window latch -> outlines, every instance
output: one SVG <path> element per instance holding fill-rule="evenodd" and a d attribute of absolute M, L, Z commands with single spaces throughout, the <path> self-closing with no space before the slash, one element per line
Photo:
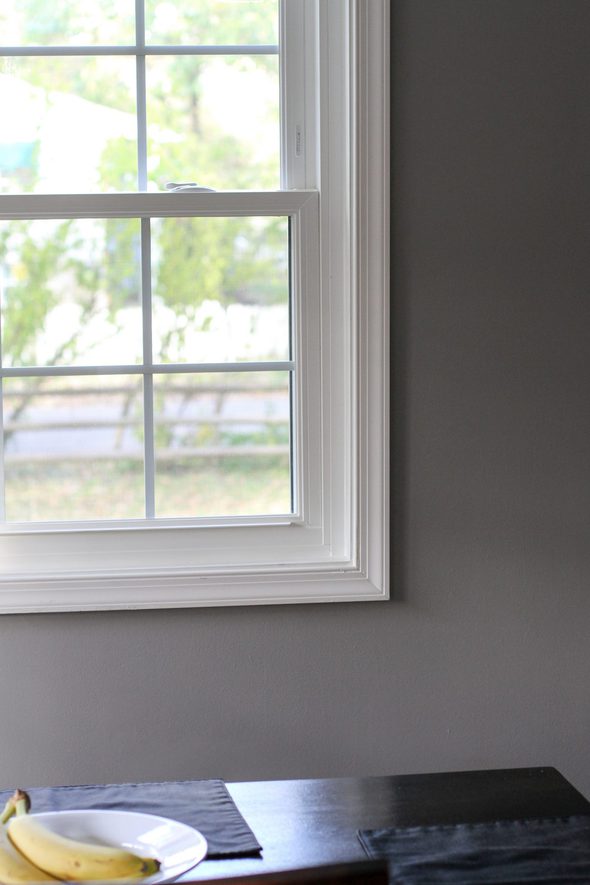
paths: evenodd
<path fill-rule="evenodd" d="M 168 182 L 165 186 L 167 191 L 178 192 L 215 192 L 215 189 L 200 185 L 194 182 L 185 182 L 181 183 L 173 182 Z"/>

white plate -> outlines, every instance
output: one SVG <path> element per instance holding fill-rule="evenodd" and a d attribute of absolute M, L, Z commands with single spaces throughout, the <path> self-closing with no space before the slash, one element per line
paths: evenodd
<path fill-rule="evenodd" d="M 207 850 L 206 840 L 200 832 L 185 824 L 166 818 L 149 814 L 124 811 L 95 809 L 39 813 L 34 815 L 50 830 L 65 836 L 82 841 L 121 846 L 140 855 L 156 858 L 160 863 L 160 871 L 139 881 L 148 885 L 170 882 L 195 866 L 205 857 Z"/>

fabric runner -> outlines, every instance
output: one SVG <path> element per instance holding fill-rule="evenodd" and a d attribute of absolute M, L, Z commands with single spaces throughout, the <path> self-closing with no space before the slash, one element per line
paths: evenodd
<path fill-rule="evenodd" d="M 365 830 L 359 831 L 358 835 L 369 857 L 389 859 L 392 883 L 404 885 L 447 883 L 454 885 L 521 885 L 525 883 L 542 883 L 546 885 L 570 885 L 581 882 L 590 883 L 590 817 L 585 815 L 551 819 L 510 820 L 485 823 Z"/>
<path fill-rule="evenodd" d="M 208 845 L 207 859 L 238 857 L 259 854 L 262 849 L 252 831 L 237 808 L 222 779 L 154 783 L 45 787 L 26 789 L 31 798 L 31 812 L 97 809 L 121 810 L 148 813 L 170 818 L 195 828 L 206 838 Z M 0 810 L 4 804 L 13 791 L 5 791 L 0 794 Z"/>

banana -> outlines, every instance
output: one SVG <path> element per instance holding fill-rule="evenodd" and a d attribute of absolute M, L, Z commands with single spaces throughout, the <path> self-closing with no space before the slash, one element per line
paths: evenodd
<path fill-rule="evenodd" d="M 50 876 L 63 880 L 100 880 L 105 881 L 139 879 L 156 873 L 160 866 L 157 860 L 150 858 L 142 858 L 121 848 L 80 842 L 53 832 L 46 827 L 32 815 L 26 814 L 12 819 L 8 826 L 8 834 L 13 844 L 30 862 L 46 872 Z"/>
<path fill-rule="evenodd" d="M 54 878 L 31 863 L 15 848 L 8 837 L 5 827 L 0 825 L 0 882 L 4 885 L 27 885 L 33 883 L 56 882 Z"/>

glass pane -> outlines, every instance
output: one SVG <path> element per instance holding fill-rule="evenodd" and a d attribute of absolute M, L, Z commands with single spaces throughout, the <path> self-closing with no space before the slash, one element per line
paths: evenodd
<path fill-rule="evenodd" d="M 291 513 L 289 373 L 230 373 L 202 375 L 171 375 L 155 377 L 156 515 L 160 517 L 210 517 L 254 514 L 265 515 Z"/>
<path fill-rule="evenodd" d="M 140 518 L 144 517 L 142 383 L 137 377 L 5 379 L 3 383 L 4 410 L 6 509 L 8 521 L 82 520 L 97 519 Z"/>
<path fill-rule="evenodd" d="M 216 45 L 254 45 L 278 43 L 278 0 L 146 0 L 146 41 L 152 44 Z"/>
<path fill-rule="evenodd" d="M 142 359 L 142 331 L 139 272 L 139 221 L 135 219 L 77 219 L 0 222 L 0 262 L 1 354 L 4 367 L 68 365 L 135 364 Z"/>
<path fill-rule="evenodd" d="M 289 251 L 287 218 L 157 218 L 152 222 L 154 362 L 207 362 L 279 360 L 289 359 Z"/>
<path fill-rule="evenodd" d="M 0 44 L 9 46 L 56 45 L 126 45 L 135 42 L 134 23 L 134 0 L 94 0 L 91 4 L 84 0 L 9 0 L 2 0 L 0 7 Z"/>
<path fill-rule="evenodd" d="M 278 60 L 275 56 L 181 56 L 167 57 L 147 58 L 148 174 L 152 189 L 163 190 L 167 182 L 195 182 L 218 190 L 275 189 L 279 188 L 280 148 Z"/>
<path fill-rule="evenodd" d="M 129 57 L 49 58 L 5 58 L 0 63 L 0 192 L 27 192 L 44 193 L 137 190 L 137 154 L 135 82 L 135 60 Z"/>

